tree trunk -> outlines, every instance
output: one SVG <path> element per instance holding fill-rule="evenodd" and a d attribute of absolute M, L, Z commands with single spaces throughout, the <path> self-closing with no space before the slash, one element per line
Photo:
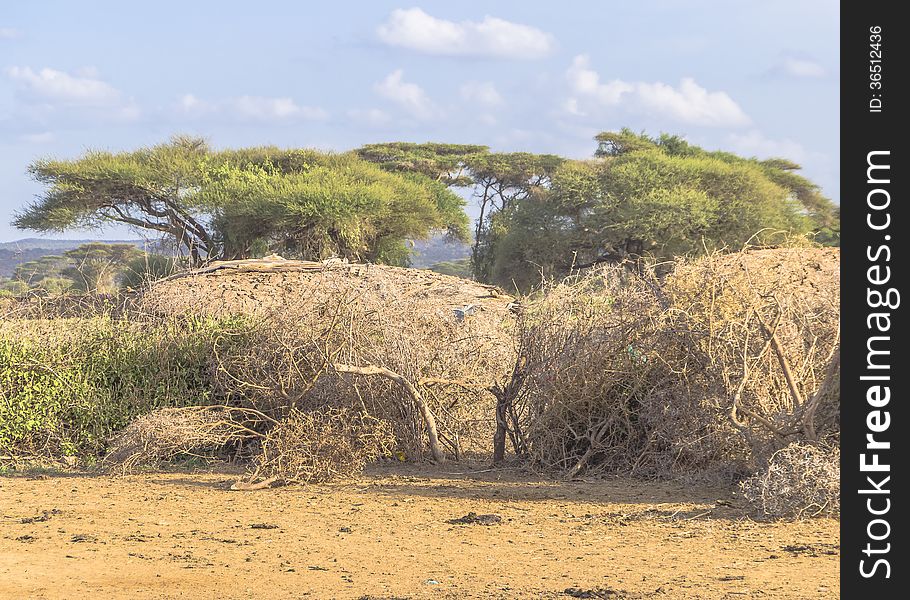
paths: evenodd
<path fill-rule="evenodd" d="M 493 465 L 498 464 L 504 461 L 505 457 L 505 445 L 507 430 L 507 426 L 506 422 L 508 403 L 505 393 L 495 394 L 497 396 L 496 417 L 496 429 L 493 440 Z"/>

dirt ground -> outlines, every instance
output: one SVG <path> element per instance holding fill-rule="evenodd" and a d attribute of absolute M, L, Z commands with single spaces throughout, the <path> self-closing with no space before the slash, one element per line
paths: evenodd
<path fill-rule="evenodd" d="M 833 598 L 838 596 L 839 523 L 828 518 L 789 523 L 760 523 L 747 519 L 739 499 L 719 489 L 618 480 L 562 483 L 514 471 L 490 471 L 454 463 L 435 468 L 400 465 L 377 466 L 355 482 L 243 492 L 227 490 L 234 477 L 227 471 L 154 473 L 124 477 L 51 473 L 0 477 L 0 598 L 360 598 L 374 600 L 400 598 L 681 598 Z"/>

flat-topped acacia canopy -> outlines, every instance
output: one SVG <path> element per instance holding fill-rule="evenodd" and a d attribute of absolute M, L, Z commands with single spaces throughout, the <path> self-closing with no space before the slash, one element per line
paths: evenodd
<path fill-rule="evenodd" d="M 40 159 L 28 168 L 34 179 L 46 185 L 45 193 L 14 218 L 18 228 L 47 232 L 120 223 L 169 238 L 196 262 L 205 258 L 241 258 L 266 249 L 312 260 L 333 255 L 360 260 L 400 263 L 408 256 L 404 240 L 427 237 L 433 230 L 445 230 L 462 239 L 466 238 L 468 219 L 463 209 L 465 202 L 441 183 L 416 173 L 392 173 L 351 153 L 336 153 L 272 147 L 214 150 L 203 139 L 178 136 L 163 144 L 128 152 L 89 151 L 75 160 Z"/>

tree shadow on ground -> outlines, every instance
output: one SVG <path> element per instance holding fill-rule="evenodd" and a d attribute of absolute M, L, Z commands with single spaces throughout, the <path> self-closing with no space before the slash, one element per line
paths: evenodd
<path fill-rule="evenodd" d="M 604 504 L 675 504 L 726 505 L 732 503 L 733 486 L 711 485 L 687 485 L 677 482 L 638 480 L 630 478 L 591 478 L 569 481 L 553 478 L 518 468 L 494 469 L 459 468 L 455 465 L 430 466 L 422 465 L 375 465 L 356 484 L 366 493 L 380 493 L 390 496 L 445 497 L 495 502 L 528 501 Z"/>
<path fill-rule="evenodd" d="M 254 491 L 230 491 L 230 485 L 245 475 L 242 465 L 214 464 L 204 469 L 175 467 L 127 475 L 126 479 L 140 478 L 153 485 L 205 489 L 233 494 L 282 495 L 330 495 L 342 490 L 348 493 L 385 496 L 390 503 L 410 498 L 467 500 L 482 503 L 562 503 L 569 505 L 603 506 L 605 510 L 585 509 L 584 514 L 619 522 L 638 519 L 660 519 L 677 520 L 723 518 L 742 518 L 745 514 L 741 499 L 735 498 L 733 486 L 710 485 L 622 478 L 591 478 L 569 481 L 550 477 L 518 467 L 493 468 L 481 463 L 451 463 L 440 465 L 405 463 L 374 464 L 358 479 L 323 484 L 282 486 Z M 33 479 L 68 478 L 116 478 L 120 475 L 91 471 L 32 469 L 7 473 L 3 476 Z M 629 505 L 629 510 L 607 510 L 606 505 Z"/>

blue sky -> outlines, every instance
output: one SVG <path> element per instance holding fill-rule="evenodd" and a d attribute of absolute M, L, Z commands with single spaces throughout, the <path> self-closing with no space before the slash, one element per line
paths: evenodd
<path fill-rule="evenodd" d="M 9 226 L 12 215 L 42 190 L 26 173 L 26 166 L 38 156 L 75 157 L 88 148 L 125 149 L 162 142 L 175 133 L 200 134 L 217 147 L 265 144 L 343 150 L 378 141 L 439 141 L 488 144 L 495 150 L 549 152 L 580 158 L 591 156 L 597 131 L 622 128 L 682 134 L 693 143 L 758 157 L 783 156 L 798 161 L 832 199 L 839 202 L 839 3 L 830 0 L 573 2 L 559 6 L 551 2 L 300 2 L 170 1 L 134 3 L 97 1 L 4 2 L 0 11 L 0 242 L 31 235 Z M 125 230 L 110 230 L 103 237 L 123 237 Z M 72 232 L 62 237 L 83 237 L 85 232 Z"/>

